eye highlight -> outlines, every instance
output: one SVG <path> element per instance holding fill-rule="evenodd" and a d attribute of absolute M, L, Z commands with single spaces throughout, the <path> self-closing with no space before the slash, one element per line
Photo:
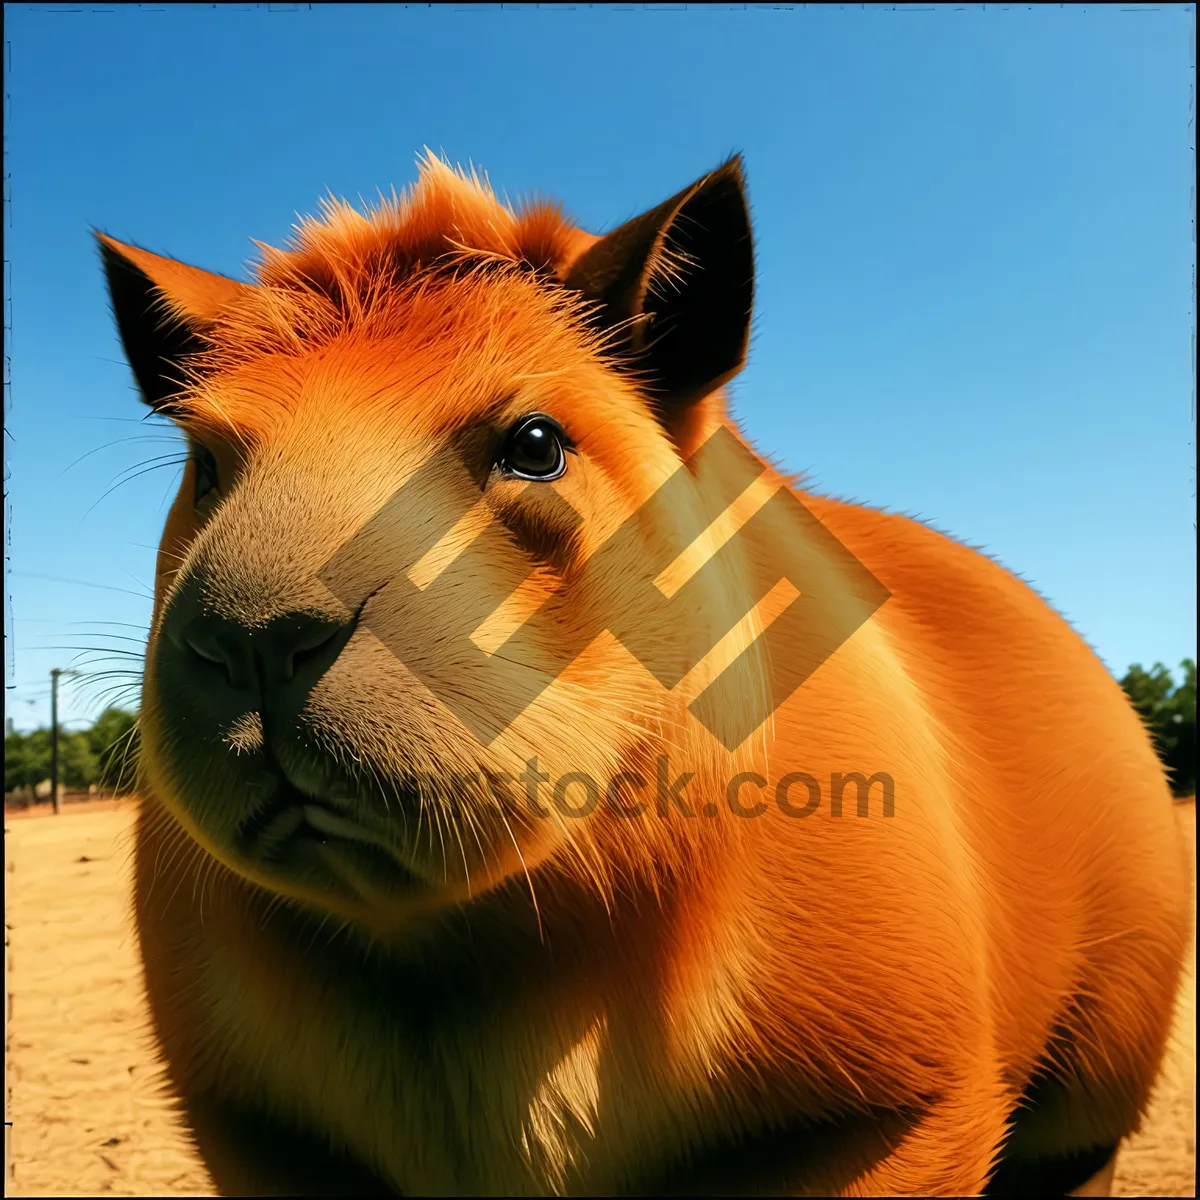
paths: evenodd
<path fill-rule="evenodd" d="M 218 467 L 214 456 L 206 447 L 198 443 L 193 443 L 190 456 L 194 464 L 195 475 L 194 506 L 198 507 L 205 498 L 219 490 L 219 478 Z"/>
<path fill-rule="evenodd" d="M 575 453 L 575 447 L 559 424 L 551 417 L 542 413 L 533 413 L 520 418 L 508 433 L 497 456 L 495 466 L 507 477 L 531 481 L 552 481 L 562 476 L 566 468 L 566 453 Z"/>

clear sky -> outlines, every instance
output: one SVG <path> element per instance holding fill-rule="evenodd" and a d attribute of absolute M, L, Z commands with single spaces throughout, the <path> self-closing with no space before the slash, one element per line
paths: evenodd
<path fill-rule="evenodd" d="M 1113 670 L 1196 655 L 1193 337 L 1194 5 L 936 9 L 585 6 L 117 5 L 110 12 L 66 4 L 5 6 L 7 151 L 12 195 L 4 226 L 11 322 L 6 451 L 10 504 L 7 709 L 21 729 L 48 721 L 49 669 L 83 664 L 90 677 L 64 685 L 60 710 L 70 724 L 98 714 L 109 667 L 82 647 L 137 649 L 149 615 L 155 548 L 178 475 L 170 429 L 144 421 L 113 329 L 89 226 L 212 270 L 241 276 L 255 238 L 278 245 L 327 190 L 354 200 L 412 182 L 423 145 L 486 169 L 498 192 L 555 194 L 584 226 L 599 232 L 659 202 L 739 149 L 744 153 L 761 270 L 750 362 L 734 388 L 734 408 L 754 441 L 830 493 L 923 516 L 1021 572 L 1073 622 Z"/>

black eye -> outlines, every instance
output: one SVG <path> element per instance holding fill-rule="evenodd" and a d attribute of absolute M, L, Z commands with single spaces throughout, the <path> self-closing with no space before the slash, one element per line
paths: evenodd
<path fill-rule="evenodd" d="M 554 419 L 544 414 L 534 413 L 521 418 L 513 427 L 505 439 L 496 464 L 504 474 L 516 478 L 537 481 L 550 481 L 561 477 L 566 467 L 566 452 L 575 450 L 566 434 Z"/>
<path fill-rule="evenodd" d="M 191 457 L 195 465 L 195 480 L 194 505 L 199 505 L 204 498 L 219 489 L 219 480 L 217 463 L 211 452 L 204 446 L 197 444 L 192 446 Z"/>

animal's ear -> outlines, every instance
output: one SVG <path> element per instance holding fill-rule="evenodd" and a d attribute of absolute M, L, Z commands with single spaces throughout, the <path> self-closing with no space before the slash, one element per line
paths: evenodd
<path fill-rule="evenodd" d="M 96 231 L 116 324 L 130 365 L 145 402 L 155 409 L 162 409 L 182 385 L 178 369 L 182 357 L 203 348 L 202 334 L 225 308 L 248 289 L 248 285 L 121 243 Z"/>
<path fill-rule="evenodd" d="M 753 301 L 754 275 L 752 236 L 739 155 L 669 199 L 599 239 L 567 269 L 563 283 L 599 303 L 598 316 L 602 325 L 621 330 L 614 344 L 634 356 L 666 424 L 671 428 L 694 402 L 729 380 L 745 363 Z"/>

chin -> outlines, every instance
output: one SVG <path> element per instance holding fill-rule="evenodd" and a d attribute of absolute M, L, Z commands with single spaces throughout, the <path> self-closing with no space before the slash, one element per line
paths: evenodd
<path fill-rule="evenodd" d="M 261 748 L 239 753 L 216 745 L 214 736 L 184 740 L 177 731 L 191 723 L 177 715 L 172 729 L 160 706 L 148 705 L 143 717 L 143 793 L 155 796 L 203 852 L 240 879 L 267 893 L 382 934 L 396 934 L 415 919 L 474 901 L 524 874 L 553 853 L 551 830 L 535 830 L 525 815 L 492 794 L 453 795 L 413 776 L 372 771 L 370 781 L 355 779 L 316 752 L 286 755 L 287 765 Z"/>

